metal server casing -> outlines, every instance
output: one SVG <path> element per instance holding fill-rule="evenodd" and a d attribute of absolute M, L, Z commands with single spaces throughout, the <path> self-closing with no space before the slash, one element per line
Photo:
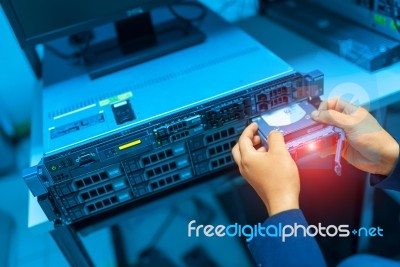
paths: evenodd
<path fill-rule="evenodd" d="M 312 103 L 307 100 L 297 101 L 284 107 L 264 113 L 260 116 L 253 118 L 252 121 L 257 123 L 259 128 L 259 135 L 264 146 L 268 149 L 268 135 L 273 130 L 280 131 L 284 136 L 287 149 L 296 161 L 311 154 L 316 153 L 320 153 L 324 148 L 328 148 L 336 146 L 336 150 L 335 165 L 334 169 L 337 175 L 341 176 L 341 165 L 340 161 L 343 141 L 345 136 L 344 131 L 340 128 L 333 126 L 319 123 L 311 119 L 311 114 L 316 108 Z M 317 98 L 315 102 L 319 102 Z"/>

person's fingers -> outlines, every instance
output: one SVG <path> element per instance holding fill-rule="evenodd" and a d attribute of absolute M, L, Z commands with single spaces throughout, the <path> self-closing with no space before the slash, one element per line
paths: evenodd
<path fill-rule="evenodd" d="M 261 140 L 260 136 L 256 135 L 253 139 L 253 145 L 256 150 L 259 151 L 260 148 L 264 146 L 264 145 Z"/>
<path fill-rule="evenodd" d="M 239 149 L 239 144 L 236 144 L 232 149 L 232 154 L 235 161 L 238 166 L 241 166 L 241 157 Z"/>
<path fill-rule="evenodd" d="M 283 134 L 278 131 L 274 130 L 270 132 L 268 136 L 268 142 L 269 150 L 270 152 L 279 151 L 287 151 L 285 142 Z"/>
<path fill-rule="evenodd" d="M 260 136 L 256 135 L 256 137 L 255 135 L 252 141 L 253 143 L 254 148 L 255 147 L 261 144 L 261 140 Z"/>
<path fill-rule="evenodd" d="M 256 151 L 253 145 L 253 140 L 258 130 L 258 126 L 256 123 L 252 123 L 245 129 L 239 139 L 239 147 L 240 155 L 244 157 L 248 154 L 252 152 Z"/>
<path fill-rule="evenodd" d="M 267 149 L 263 146 L 262 146 L 258 148 L 257 151 L 258 152 L 267 152 Z"/>
<path fill-rule="evenodd" d="M 341 113 L 344 113 L 349 115 L 355 112 L 358 108 L 357 106 L 343 99 L 339 98 L 331 98 L 320 103 L 320 105 L 318 109 L 320 111 L 331 110 L 335 110 Z"/>
<path fill-rule="evenodd" d="M 319 106 L 318 110 L 320 111 L 327 110 L 335 110 L 339 112 L 342 112 L 344 108 L 344 102 L 339 100 L 341 99 L 339 98 L 330 98 L 330 99 L 322 101 Z M 342 105 L 339 104 L 341 103 Z"/>
<path fill-rule="evenodd" d="M 318 111 L 329 110 L 329 103 L 326 99 L 325 101 L 322 101 L 319 106 L 318 109 Z"/>
<path fill-rule="evenodd" d="M 344 128 L 348 126 L 351 126 L 352 122 L 352 117 L 343 113 L 341 113 L 335 110 L 316 110 L 311 113 L 311 116 L 313 120 L 326 124 L 332 125 L 338 127 Z"/>

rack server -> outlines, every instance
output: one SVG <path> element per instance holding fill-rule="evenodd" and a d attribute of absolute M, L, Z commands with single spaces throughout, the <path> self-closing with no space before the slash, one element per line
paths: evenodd
<path fill-rule="evenodd" d="M 157 197 L 162 193 L 169 193 L 191 183 L 206 180 L 221 171 L 227 170 L 234 165 L 231 150 L 242 131 L 251 120 L 265 112 L 305 99 L 318 99 L 323 93 L 324 76 L 319 70 L 304 74 L 296 72 L 286 63 L 245 33 L 210 13 L 203 23 L 201 29 L 207 36 L 207 41 L 202 44 L 114 74 L 91 81 L 88 77 L 79 77 L 49 86 L 43 91 L 43 159 L 39 164 L 23 171 L 24 180 L 39 203 L 49 220 L 67 225 L 123 207 L 129 208 L 140 200 Z"/>

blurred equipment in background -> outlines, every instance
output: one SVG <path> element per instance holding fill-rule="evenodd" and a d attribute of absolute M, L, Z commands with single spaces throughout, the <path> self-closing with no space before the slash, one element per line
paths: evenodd
<path fill-rule="evenodd" d="M 270 17 L 285 26 L 306 37 L 324 47 L 369 71 L 374 71 L 398 62 L 400 59 L 400 29 L 399 25 L 400 17 L 400 1 L 396 0 L 378 0 L 372 1 L 350 0 L 331 1 L 317 0 L 312 1 L 298 0 L 282 0 L 274 1 L 264 0 L 262 12 L 266 13 Z"/>
<path fill-rule="evenodd" d="M 203 19 L 206 10 L 196 2 L 183 2 L 179 0 L 171 0 L 165 1 L 157 0 L 149 1 L 145 0 L 133 1 L 120 0 L 100 3 L 88 0 L 50 1 L 52 0 L 29 1 L 3 0 L 2 5 L 17 38 L 37 76 L 42 78 L 42 63 L 35 48 L 36 44 L 42 44 L 58 38 L 64 37 L 69 35 L 71 44 L 77 45 L 78 49 L 69 54 L 52 47 L 46 49 L 64 58 L 79 58 L 84 62 L 91 77 L 94 78 L 183 49 L 204 41 L 205 36 L 190 23 Z M 114 23 L 115 33 L 113 37 L 95 45 L 91 43 L 93 36 L 89 31 L 96 27 L 108 23 Z M 150 13 L 153 9 L 167 5 L 176 19 L 165 22 L 154 24 Z M 190 6 L 200 9 L 199 14 L 194 17 L 181 16 L 177 8 L 182 5 Z"/>
<path fill-rule="evenodd" d="M 14 232 L 15 224 L 11 217 L 7 214 L 3 213 L 0 209 L 0 266 L 11 266 L 8 264 L 10 264 L 9 260 L 10 256 L 9 256 L 11 249 L 12 237 Z"/>
<path fill-rule="evenodd" d="M 14 169 L 16 165 L 15 153 L 15 149 L 13 146 L 12 139 L 15 135 L 14 128 L 10 119 L 5 112 L 0 110 L 0 175 L 8 172 Z"/>
<path fill-rule="evenodd" d="M 152 267 L 156 266 L 171 267 L 177 267 L 168 257 L 167 255 L 166 255 L 161 251 L 155 248 L 152 248 L 142 252 L 139 257 L 138 263 L 134 266 L 141 267 Z"/>
<path fill-rule="evenodd" d="M 208 254 L 204 249 L 202 246 L 196 246 L 188 252 L 183 256 L 183 260 L 185 263 L 187 267 L 201 267 L 205 266 L 210 267 L 218 267 L 218 265 L 212 260 Z"/>

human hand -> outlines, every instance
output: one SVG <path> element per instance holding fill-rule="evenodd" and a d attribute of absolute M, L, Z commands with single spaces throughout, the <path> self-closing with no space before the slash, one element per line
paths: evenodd
<path fill-rule="evenodd" d="M 269 150 L 268 151 L 262 146 L 260 138 L 257 134 L 258 126 L 256 123 L 251 123 L 243 132 L 238 142 L 232 150 L 233 157 L 239 168 L 241 174 L 254 189 L 262 200 L 266 207 L 270 216 L 287 210 L 299 208 L 300 181 L 297 167 L 286 147 L 283 135 L 277 131 L 271 131 L 268 137 Z"/>
<path fill-rule="evenodd" d="M 360 170 L 374 174 L 389 175 L 395 166 L 399 155 L 399 144 L 389 133 L 385 131 L 373 116 L 363 107 L 359 107 L 339 98 L 330 99 L 321 103 L 317 111 L 315 111 L 310 115 L 315 121 L 331 125 L 342 128 L 345 132 L 346 138 L 342 152 L 342 156 L 351 164 Z M 335 149 L 331 148 L 326 151 L 325 155 L 334 154 Z"/>

